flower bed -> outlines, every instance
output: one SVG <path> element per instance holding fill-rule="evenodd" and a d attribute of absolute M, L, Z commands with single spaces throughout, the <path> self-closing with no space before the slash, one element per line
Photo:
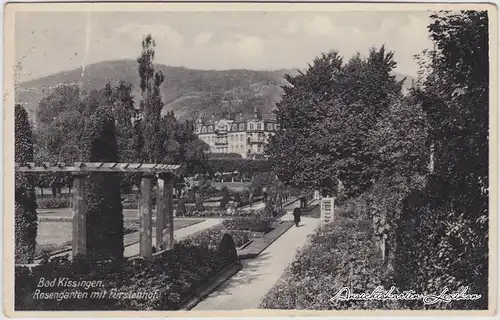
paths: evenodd
<path fill-rule="evenodd" d="M 251 217 L 238 217 L 226 220 L 220 225 L 207 229 L 189 237 L 183 241 L 184 244 L 205 247 L 211 250 L 217 250 L 223 236 L 226 233 L 230 234 L 233 238 L 236 247 L 240 247 L 252 239 L 262 237 L 264 233 L 272 229 L 273 218 L 258 215 Z"/>
<path fill-rule="evenodd" d="M 205 207 L 204 210 L 197 210 L 194 205 L 186 204 L 185 207 L 186 209 L 184 214 L 176 213 L 176 217 L 221 217 L 244 216 L 249 216 L 259 214 L 260 211 L 250 210 L 245 210 L 237 209 L 233 212 L 214 207 Z"/>
<path fill-rule="evenodd" d="M 190 245 L 208 248 L 210 250 L 218 250 L 221 241 L 224 234 L 227 233 L 232 236 L 236 247 L 240 247 L 249 241 L 253 237 L 253 233 L 245 230 L 229 230 L 225 228 L 221 225 L 217 225 L 217 226 L 204 230 L 181 241 L 183 243 L 186 245 Z"/>
<path fill-rule="evenodd" d="M 192 295 L 195 290 L 209 278 L 234 262 L 220 256 L 213 251 L 203 248 L 178 244 L 175 249 L 156 256 L 152 260 L 139 259 L 129 260 L 122 263 L 116 262 L 108 262 L 100 263 L 87 259 L 78 258 L 73 261 L 69 261 L 64 257 L 56 258 L 30 270 L 25 267 L 15 267 L 15 310 L 22 310 L 161 310 L 175 310 L 179 308 L 180 304 Z M 68 278 L 69 281 L 93 281 L 101 286 L 95 287 L 63 287 L 59 286 L 38 288 L 37 286 L 41 278 L 48 280 Z M 35 290 L 45 293 L 69 294 L 77 291 L 89 295 L 81 299 L 70 298 L 62 299 L 34 299 Z M 117 295 L 111 295 L 110 292 L 136 293 L 142 297 L 119 299 Z M 105 290 L 107 294 L 99 299 L 92 295 Z M 152 293 L 148 298 L 143 293 Z"/>
<path fill-rule="evenodd" d="M 247 216 L 237 217 L 229 219 L 223 221 L 223 226 L 230 230 L 244 230 L 256 232 L 268 232 L 272 228 L 272 224 L 275 219 L 271 217 L 267 217 L 258 215 L 251 216 Z"/>
<path fill-rule="evenodd" d="M 312 238 L 310 243 L 299 253 L 277 283 L 267 294 L 259 307 L 267 309 L 307 309 L 320 310 L 343 309 L 381 309 L 396 308 L 394 302 L 388 301 L 366 300 L 357 300 L 344 301 L 337 299 L 332 299 L 341 289 L 346 288 L 352 289 L 351 293 L 370 292 L 380 285 L 388 289 L 392 284 L 389 273 L 382 262 L 380 250 L 372 239 L 372 231 L 370 222 L 342 217 L 338 215 L 334 224 L 325 226 L 317 231 Z"/>
<path fill-rule="evenodd" d="M 56 198 L 37 198 L 37 209 L 53 209 L 66 208 L 70 208 L 71 206 L 70 200 L 69 197 L 58 197 Z"/>

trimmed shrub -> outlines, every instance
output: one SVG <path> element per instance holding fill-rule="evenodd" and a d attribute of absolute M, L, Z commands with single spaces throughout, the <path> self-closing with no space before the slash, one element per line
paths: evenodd
<path fill-rule="evenodd" d="M 203 199 L 199 194 L 196 194 L 195 199 L 195 206 L 196 210 L 202 211 L 204 210 Z"/>
<path fill-rule="evenodd" d="M 117 173 L 91 173 L 85 182 L 87 205 L 87 252 L 91 255 L 101 258 L 123 258 L 123 207 L 121 201 L 121 176 Z M 114 118 L 111 109 L 107 107 L 100 107 L 92 116 L 85 130 L 83 140 L 85 145 L 82 159 L 93 162 L 118 162 L 118 150 Z"/>
<path fill-rule="evenodd" d="M 16 172 L 15 175 L 15 263 L 31 263 L 34 257 L 36 245 L 37 227 L 37 205 L 34 184 L 35 181 L 32 173 Z M 29 162 L 33 162 L 33 136 L 27 113 L 25 109 L 19 105 L 15 105 L 15 162 L 23 164 Z"/>
<path fill-rule="evenodd" d="M 228 189 L 225 185 L 221 190 L 220 195 L 221 193 L 222 198 L 220 204 L 220 208 L 223 210 L 227 209 L 227 205 L 229 204 L 230 198 L 230 194 Z"/>
<path fill-rule="evenodd" d="M 179 199 L 178 204 L 177 202 L 176 212 L 176 216 L 187 216 L 186 213 L 186 200 L 184 199 Z"/>
<path fill-rule="evenodd" d="M 231 235 L 225 232 L 220 243 L 219 250 L 218 252 L 219 256 L 230 261 L 237 261 L 238 257 L 238 256 L 235 244 Z"/>

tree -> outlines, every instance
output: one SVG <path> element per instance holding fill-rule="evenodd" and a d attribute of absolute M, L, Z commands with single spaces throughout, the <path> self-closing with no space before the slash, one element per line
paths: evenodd
<path fill-rule="evenodd" d="M 153 64 L 156 44 L 151 35 L 147 35 L 142 42 L 142 55 L 137 59 L 139 75 L 141 80 L 140 83 L 141 92 L 140 109 L 141 116 L 140 123 L 140 133 L 143 137 L 142 145 L 137 145 L 138 152 L 141 156 L 140 160 L 146 162 L 159 163 L 163 158 L 163 141 L 161 140 L 160 129 L 161 112 L 164 105 L 161 98 L 160 87 L 165 78 L 161 71 L 155 72 Z"/>
<path fill-rule="evenodd" d="M 28 173 L 16 172 L 15 177 L 15 263 L 32 263 L 34 258 L 36 244 L 37 228 L 37 207 L 33 173 Z M 15 162 L 22 164 L 29 162 L 33 162 L 34 157 L 33 152 L 33 136 L 27 112 L 22 106 L 16 104 L 15 109 Z"/>
<path fill-rule="evenodd" d="M 105 88 L 101 90 L 93 90 L 87 93 L 81 91 L 79 87 L 74 85 L 63 85 L 57 87 L 48 95 L 41 100 L 37 112 L 37 125 L 35 133 L 36 147 L 36 157 L 38 161 L 51 163 L 60 162 L 71 163 L 79 160 L 80 148 L 80 144 L 87 119 L 93 114 L 98 106 L 107 103 L 107 93 L 109 88 Z M 39 187 L 46 186 L 52 188 L 52 193 L 53 197 L 61 193 L 61 188 L 64 186 L 70 187 L 71 179 L 70 174 L 58 173 L 48 173 L 39 175 Z"/>
<path fill-rule="evenodd" d="M 394 100 L 401 97 L 402 82 L 397 82 L 391 72 L 396 66 L 392 52 L 387 52 L 383 46 L 379 49 L 371 49 L 367 58 L 361 58 L 359 54 L 350 59 L 347 63 L 343 64 L 343 60 L 336 50 L 317 57 L 305 72 L 300 72 L 296 77 L 284 76 L 291 85 L 283 87 L 284 94 L 277 106 L 276 114 L 280 129 L 272 139 L 266 152 L 270 155 L 269 160 L 280 179 L 295 187 L 315 188 L 331 194 L 335 193 L 340 179 L 345 187 L 347 196 L 359 195 L 370 187 L 377 175 L 370 166 L 374 159 L 370 147 L 367 143 L 370 131 L 376 124 L 378 119 Z"/>
<path fill-rule="evenodd" d="M 132 95 L 132 85 L 121 80 L 116 87 L 112 88 L 110 102 L 113 107 L 113 113 L 116 120 L 116 127 L 118 146 L 119 154 L 121 162 L 132 162 L 134 157 L 132 147 L 133 135 L 133 117 L 135 112 L 134 105 L 134 99 Z"/>
<path fill-rule="evenodd" d="M 413 93 L 422 106 L 429 124 L 429 144 L 432 148 L 434 167 L 425 189 L 414 192 L 406 199 L 404 214 L 398 228 L 400 246 L 398 251 L 396 270 L 400 270 L 397 279 L 401 287 L 425 290 L 435 292 L 446 286 L 451 290 L 467 285 L 470 292 L 481 294 L 481 299 L 453 304 L 453 308 L 484 309 L 488 307 L 488 124 L 489 88 L 488 25 L 488 13 L 484 11 L 462 11 L 458 13 L 442 12 L 431 15 L 432 21 L 428 28 L 436 49 L 424 54 L 429 62 L 424 68 L 425 75 L 419 88 Z M 413 275 L 408 279 L 407 274 Z"/>
<path fill-rule="evenodd" d="M 123 258 L 123 216 L 120 190 L 121 178 L 118 173 L 91 173 L 86 180 L 85 188 L 87 199 L 86 215 L 87 219 L 87 252 L 97 258 Z M 84 145 L 82 155 L 83 161 L 98 162 L 118 162 L 118 147 L 116 135 L 115 120 L 110 106 L 100 106 L 92 116 L 85 129 L 83 141 Z"/>
<path fill-rule="evenodd" d="M 61 161 L 69 163 L 77 161 L 79 140 L 85 124 L 85 117 L 92 113 L 86 111 L 87 103 L 82 103 L 82 93 L 78 86 L 68 85 L 64 85 L 56 88 L 47 96 L 42 99 L 39 104 L 36 115 L 37 121 L 36 138 L 38 147 L 47 157 L 44 161 L 55 162 Z"/>

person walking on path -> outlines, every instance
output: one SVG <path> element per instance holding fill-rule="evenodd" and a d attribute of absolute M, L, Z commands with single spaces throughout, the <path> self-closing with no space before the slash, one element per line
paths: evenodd
<path fill-rule="evenodd" d="M 301 209 L 306 208 L 307 204 L 306 197 L 308 197 L 304 194 L 301 194 L 299 198 L 300 200 L 300 207 Z"/>
<path fill-rule="evenodd" d="M 299 228 L 299 224 L 301 220 L 300 217 L 301 219 L 301 209 L 298 207 L 296 207 L 293 211 L 294 218 L 294 222 L 297 228 L 298 226 Z"/>

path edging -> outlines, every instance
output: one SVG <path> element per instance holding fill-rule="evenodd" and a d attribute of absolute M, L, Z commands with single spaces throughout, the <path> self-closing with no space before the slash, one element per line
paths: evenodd
<path fill-rule="evenodd" d="M 243 260 L 244 259 L 253 259 L 257 257 L 265 250 L 270 246 L 285 233 L 294 225 L 292 222 L 286 221 L 281 221 L 280 225 L 284 223 L 289 225 L 284 227 L 276 233 L 276 235 L 268 242 L 264 240 L 262 241 L 265 241 L 265 245 L 252 253 L 250 250 L 247 250 L 251 252 L 246 253 L 238 254 L 239 259 Z M 253 241 L 253 245 L 254 244 L 258 245 L 257 241 Z M 244 250 L 248 248 L 248 247 L 244 249 L 242 250 Z"/>
<path fill-rule="evenodd" d="M 213 292 L 221 285 L 233 276 L 242 269 L 242 266 L 238 260 L 223 269 L 215 275 L 210 278 L 196 290 L 194 295 L 191 297 L 186 299 L 186 301 L 180 304 L 178 310 L 190 310 L 196 306 L 200 302 L 208 296 Z"/>

